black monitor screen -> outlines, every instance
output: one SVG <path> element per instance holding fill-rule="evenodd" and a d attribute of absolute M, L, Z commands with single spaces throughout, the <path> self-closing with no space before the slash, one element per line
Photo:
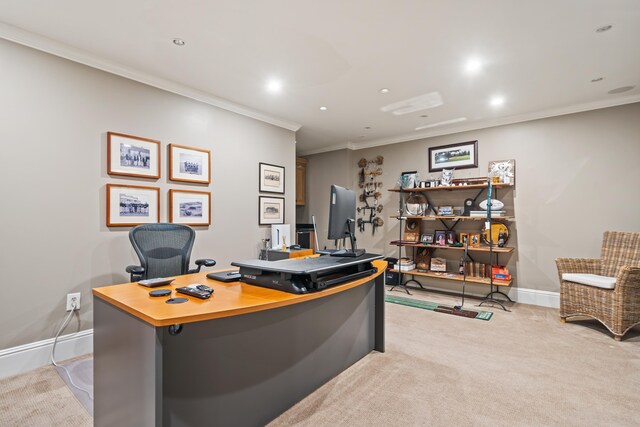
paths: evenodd
<path fill-rule="evenodd" d="M 356 214 L 356 192 L 336 185 L 332 185 L 331 188 L 329 220 L 328 235 L 328 239 L 333 240 L 349 237 L 349 233 L 354 233 L 354 225 Z"/>

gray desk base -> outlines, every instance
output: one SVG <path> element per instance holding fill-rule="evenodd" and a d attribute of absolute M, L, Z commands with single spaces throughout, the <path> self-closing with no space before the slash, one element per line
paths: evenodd
<path fill-rule="evenodd" d="M 263 425 L 273 419 L 373 350 L 384 351 L 384 274 L 373 281 L 337 294 L 289 306 L 238 316 L 186 324 L 180 334 L 171 336 L 167 327 L 154 327 L 94 296 L 94 425 L 99 426 L 202 426 L 225 425 L 244 426 Z"/>

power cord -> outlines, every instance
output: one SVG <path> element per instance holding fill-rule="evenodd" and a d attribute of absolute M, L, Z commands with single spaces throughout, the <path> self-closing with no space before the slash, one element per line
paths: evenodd
<path fill-rule="evenodd" d="M 55 349 L 57 344 L 57 341 L 61 333 L 67 326 L 73 314 L 76 310 L 76 301 L 71 302 L 72 309 L 64 321 L 57 333 L 55 337 L 52 349 L 50 356 L 50 360 L 53 365 L 60 368 L 64 370 L 68 377 L 71 385 L 76 388 L 86 393 L 92 401 L 94 400 L 93 396 L 90 391 L 81 387 L 74 383 L 70 373 L 66 367 L 57 363 L 54 358 Z"/>

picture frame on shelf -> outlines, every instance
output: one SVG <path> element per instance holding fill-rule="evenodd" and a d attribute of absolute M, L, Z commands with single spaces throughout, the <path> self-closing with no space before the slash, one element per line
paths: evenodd
<path fill-rule="evenodd" d="M 416 187 L 418 182 L 418 175 L 417 171 L 406 171 L 401 173 L 399 180 L 399 186 L 404 189 L 411 189 Z"/>
<path fill-rule="evenodd" d="M 259 225 L 284 224 L 285 207 L 284 205 L 285 199 L 282 197 L 271 197 L 259 196 Z"/>
<path fill-rule="evenodd" d="M 446 231 L 444 230 L 436 230 L 435 233 L 435 244 L 441 246 L 445 246 L 446 244 Z"/>
<path fill-rule="evenodd" d="M 462 232 L 460 232 L 458 238 L 458 242 L 464 245 L 466 245 L 468 240 L 468 233 Z"/>
<path fill-rule="evenodd" d="M 259 192 L 283 194 L 285 193 L 285 167 L 259 162 Z"/>
<path fill-rule="evenodd" d="M 469 241 L 469 246 L 476 247 L 480 246 L 480 233 L 469 233 L 468 237 Z"/>
<path fill-rule="evenodd" d="M 160 222 L 160 211 L 159 207 L 160 199 L 160 189 L 157 187 L 126 185 L 106 184 L 106 223 L 107 227 L 127 227 Z"/>
<path fill-rule="evenodd" d="M 207 226 L 211 224 L 211 193 L 202 191 L 170 189 L 169 192 L 169 222 L 174 223 L 192 226 Z"/>
<path fill-rule="evenodd" d="M 478 168 L 478 140 L 470 141 L 433 147 L 429 147 L 428 151 L 429 155 L 429 172 L 436 172 L 445 169 L 453 169 Z"/>
<path fill-rule="evenodd" d="M 456 240 L 455 235 L 456 235 L 455 231 L 451 230 L 448 231 L 447 230 L 445 234 L 446 238 L 446 244 L 448 245 L 452 245 L 456 243 Z"/>
<path fill-rule="evenodd" d="M 160 169 L 160 141 L 126 134 L 108 131 L 107 134 L 107 171 L 108 175 L 135 177 L 154 179 L 159 179 L 161 174 Z"/>
<path fill-rule="evenodd" d="M 492 179 L 492 183 L 496 184 L 501 183 L 506 184 L 515 185 L 515 159 L 510 159 L 506 160 L 502 160 L 490 161 L 488 164 L 488 176 Z"/>
<path fill-rule="evenodd" d="M 433 244 L 434 242 L 434 234 L 430 233 L 426 233 L 428 234 L 423 234 L 421 237 L 421 243 L 425 244 L 426 245 Z"/>
<path fill-rule="evenodd" d="M 172 181 L 193 183 L 208 184 L 211 182 L 211 155 L 210 150 L 175 144 L 169 144 L 169 179 Z"/>

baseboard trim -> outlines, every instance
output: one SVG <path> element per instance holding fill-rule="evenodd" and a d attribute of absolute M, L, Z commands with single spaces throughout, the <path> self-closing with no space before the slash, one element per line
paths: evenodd
<path fill-rule="evenodd" d="M 27 372 L 50 364 L 50 354 L 54 342 L 54 338 L 48 339 L 23 345 L 2 350 L 0 350 L 0 378 L 4 378 L 15 375 Z M 93 328 L 59 337 L 55 357 L 56 361 L 60 361 L 93 352 Z"/>
<path fill-rule="evenodd" d="M 497 290 L 507 294 L 513 300 L 519 303 L 534 305 L 551 308 L 559 308 L 559 292 L 555 292 L 532 289 L 525 288 L 511 287 L 506 289 L 499 286 Z M 488 287 L 485 285 L 478 285 L 472 284 L 467 286 L 466 295 L 475 298 L 484 298 L 488 292 Z M 452 293 L 458 295 L 460 291 L 432 286 L 428 286 L 423 283 L 424 290 L 428 290 Z M 484 292 L 478 292 L 482 290 L 484 288 Z"/>

